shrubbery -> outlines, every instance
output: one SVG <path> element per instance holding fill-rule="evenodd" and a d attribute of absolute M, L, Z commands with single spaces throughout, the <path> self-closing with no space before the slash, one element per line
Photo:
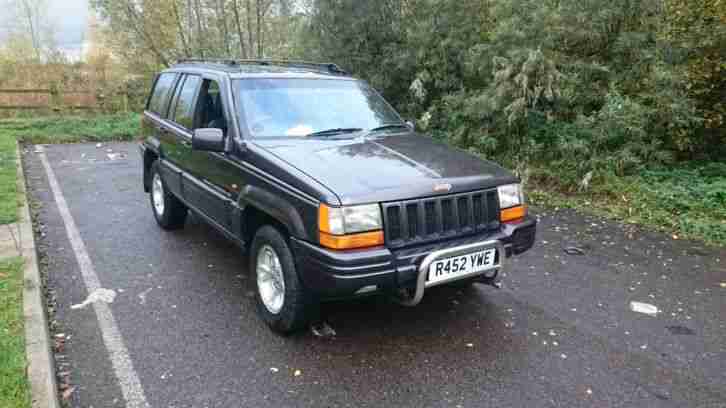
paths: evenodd
<path fill-rule="evenodd" d="M 462 148 L 495 158 L 519 170 L 524 177 L 532 176 L 570 191 L 584 189 L 583 179 L 589 178 L 594 186 L 610 177 L 634 175 L 647 169 L 693 159 L 718 160 L 726 150 L 726 130 L 707 116 L 699 93 L 692 92 L 693 66 L 683 51 L 696 35 L 707 35 L 706 31 L 674 29 L 683 26 L 682 5 L 689 0 L 672 0 L 668 8 L 659 0 L 614 0 L 605 4 L 598 0 L 467 0 L 457 1 L 413 0 L 406 1 L 376 0 L 362 3 L 346 1 L 318 0 L 305 38 L 316 38 L 310 57 L 336 60 L 372 82 L 408 116 L 418 118 L 419 125 L 432 134 Z M 726 35 L 723 30 L 710 30 L 710 45 L 726 52 Z M 694 21 L 711 18 L 691 13 Z M 719 0 L 692 0 L 700 4 Z"/>

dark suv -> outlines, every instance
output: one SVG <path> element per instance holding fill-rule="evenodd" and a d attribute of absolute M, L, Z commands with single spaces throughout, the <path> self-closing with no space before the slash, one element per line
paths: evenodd
<path fill-rule="evenodd" d="M 143 186 L 150 195 L 151 206 L 158 224 L 166 230 L 183 227 L 189 209 L 248 252 L 256 289 L 256 304 L 261 317 L 277 332 L 288 332 L 302 327 L 314 317 L 320 300 L 378 293 L 393 295 L 404 305 L 417 305 L 430 287 L 445 284 L 494 283 L 507 258 L 528 250 L 534 243 L 536 222 L 528 213 L 517 176 L 499 166 L 415 132 L 376 91 L 363 81 L 352 78 L 335 65 L 282 61 L 184 60 L 157 76 L 142 119 Z"/>

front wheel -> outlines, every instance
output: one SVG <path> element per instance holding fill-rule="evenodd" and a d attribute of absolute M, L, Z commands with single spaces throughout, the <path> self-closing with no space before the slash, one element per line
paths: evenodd
<path fill-rule="evenodd" d="M 307 290 L 303 287 L 297 274 L 293 256 L 285 238 L 277 229 L 271 226 L 263 226 L 255 234 L 250 251 L 250 269 L 254 273 L 256 290 L 256 304 L 258 313 L 271 329 L 282 334 L 286 334 L 304 327 L 310 322 L 316 309 L 316 304 Z"/>
<path fill-rule="evenodd" d="M 169 230 L 178 229 L 184 226 L 188 211 L 185 205 L 169 191 L 168 191 L 159 171 L 159 162 L 155 161 L 151 167 L 151 183 L 150 200 L 153 213 L 158 224 L 163 228 Z"/>

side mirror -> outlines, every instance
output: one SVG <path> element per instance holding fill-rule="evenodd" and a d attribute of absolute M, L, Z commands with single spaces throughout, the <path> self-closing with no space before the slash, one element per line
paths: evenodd
<path fill-rule="evenodd" d="M 414 121 L 410 120 L 406 120 L 405 122 L 408 127 L 409 127 L 411 131 L 415 131 L 415 125 Z"/>
<path fill-rule="evenodd" d="M 225 138 L 222 129 L 216 128 L 199 128 L 194 131 L 192 138 L 192 149 L 197 150 L 215 152 L 225 152 Z"/>

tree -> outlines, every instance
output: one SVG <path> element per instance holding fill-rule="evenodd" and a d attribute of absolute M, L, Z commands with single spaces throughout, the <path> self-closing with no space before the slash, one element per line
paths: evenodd
<path fill-rule="evenodd" d="M 36 61 L 41 61 L 55 55 L 56 49 L 54 35 L 55 26 L 50 20 L 47 15 L 47 0 L 9 0 L 4 4 L 0 4 L 6 14 L 0 23 L 4 23 L 7 27 L 7 44 L 13 43 L 15 47 L 22 43 L 26 43 L 31 54 Z M 23 40 L 27 38 L 27 43 Z"/>
<path fill-rule="evenodd" d="M 290 20 L 291 0 L 95 0 L 91 0 L 92 6 L 98 13 L 109 34 L 108 41 L 113 46 L 115 53 L 140 65 L 152 57 L 154 66 L 167 66 L 182 57 L 206 57 L 247 58 L 253 54 L 260 58 L 285 46 L 280 39 L 274 42 L 267 41 L 268 33 L 280 30 L 286 33 Z"/>
<path fill-rule="evenodd" d="M 682 55 L 687 77 L 689 94 L 698 101 L 698 107 L 705 119 L 705 127 L 713 136 L 710 144 L 719 144 L 726 144 L 726 3 L 722 0 L 667 0 L 664 30 L 665 38 L 673 44 L 676 52 Z"/>

